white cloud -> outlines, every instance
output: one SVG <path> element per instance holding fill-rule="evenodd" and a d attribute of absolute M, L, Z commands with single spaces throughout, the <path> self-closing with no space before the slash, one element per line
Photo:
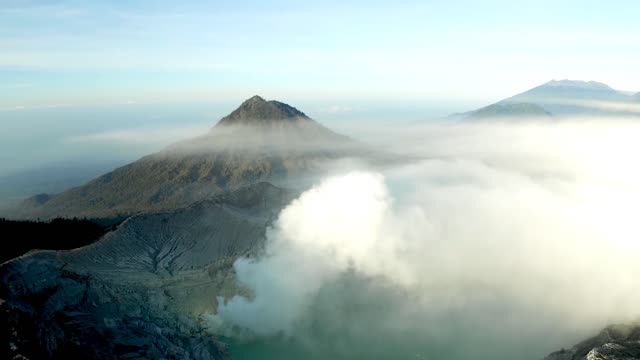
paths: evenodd
<path fill-rule="evenodd" d="M 164 128 L 149 128 L 129 129 L 113 130 L 69 137 L 63 140 L 66 142 L 73 143 L 95 143 L 119 145 L 150 145 L 163 146 L 181 140 L 201 135 L 207 133 L 208 127 L 200 125 L 192 126 L 170 127 Z"/>
<path fill-rule="evenodd" d="M 640 233 L 635 216 L 640 210 L 640 173 L 633 165 L 640 147 L 635 140 L 640 134 L 640 125 L 610 120 L 593 124 L 570 123 L 547 125 L 461 125 L 411 129 L 401 134 L 385 132 L 390 148 L 397 147 L 429 159 L 380 171 L 349 171 L 326 178 L 285 208 L 269 232 L 265 254 L 257 259 L 240 259 L 234 264 L 239 281 L 254 293 L 249 297 L 237 296 L 219 305 L 215 331 L 229 331 L 229 327 L 266 338 L 281 335 L 323 351 L 339 351 L 341 340 L 351 345 L 346 351 L 377 351 L 382 341 L 400 357 L 413 348 L 392 346 L 407 336 L 417 337 L 412 345 L 425 352 L 438 348 L 438 344 L 448 344 L 436 358 L 463 359 L 472 357 L 497 359 L 530 358 L 521 353 L 526 346 L 537 348 L 539 358 L 558 347 L 557 340 L 571 341 L 611 322 L 631 320 L 640 315 L 637 304 L 640 300 L 634 274 L 639 274 Z M 465 346 L 482 332 L 481 347 Z M 330 341 L 317 333 L 324 328 L 335 335 Z M 353 275 L 360 279 L 343 288 L 344 278 Z"/>
<path fill-rule="evenodd" d="M 602 101 L 587 100 L 583 101 L 568 101 L 563 103 L 572 104 L 589 107 L 602 110 L 608 111 L 612 111 L 630 113 L 640 114 L 640 103 L 627 102 L 617 101 Z"/>

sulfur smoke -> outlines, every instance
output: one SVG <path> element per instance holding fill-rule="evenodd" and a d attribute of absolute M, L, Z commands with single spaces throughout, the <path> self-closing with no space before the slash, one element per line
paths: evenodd
<path fill-rule="evenodd" d="M 640 178 L 634 164 L 638 126 L 628 123 L 569 123 L 562 125 L 463 125 L 432 127 L 395 135 L 405 152 L 422 159 L 379 169 L 362 167 L 339 171 L 327 176 L 286 207 L 268 232 L 265 254 L 257 259 L 240 258 L 234 265 L 240 283 L 252 292 L 252 296 L 221 299 L 216 319 L 219 330 L 254 341 L 277 341 L 289 344 L 287 352 L 292 354 L 294 346 L 307 354 L 340 358 L 536 359 L 607 324 L 638 318 L 640 294 L 635 281 L 640 271 L 640 232 L 635 219 L 640 210 Z"/>

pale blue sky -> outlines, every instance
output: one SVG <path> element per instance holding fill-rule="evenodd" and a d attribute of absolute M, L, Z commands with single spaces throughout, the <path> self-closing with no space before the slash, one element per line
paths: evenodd
<path fill-rule="evenodd" d="M 560 1 L 426 1 L 188 1 L 109 1 L 3 0 L 0 6 L 0 108 L 145 102 L 220 100 L 236 101 L 257 93 L 269 98 L 303 100 L 343 101 L 446 100 L 455 99 L 480 104 L 503 98 L 554 78 L 565 78 L 602 81 L 622 90 L 640 90 L 640 48 L 639 1 L 615 1 L 572 0 Z"/>
<path fill-rule="evenodd" d="M 282 0 L 273 1 L 79 0 L 0 0 L 0 175 L 54 163 L 130 161 L 174 141 L 206 130 L 243 100 L 255 94 L 291 103 L 326 125 L 346 133 L 350 124 L 376 121 L 413 122 L 487 105 L 555 78 L 603 81 L 618 89 L 640 91 L 640 29 L 640 1 L 547 0 L 527 1 L 428 1 L 304 1 Z"/>

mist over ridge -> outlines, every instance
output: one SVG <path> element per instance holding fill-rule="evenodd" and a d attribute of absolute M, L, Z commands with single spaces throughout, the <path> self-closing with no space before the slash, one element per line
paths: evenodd
<path fill-rule="evenodd" d="M 510 359 L 540 359 L 555 350 L 584 339 L 610 323 L 633 323 L 640 315 L 634 275 L 640 271 L 634 259 L 640 256 L 634 215 L 640 210 L 640 172 L 633 168 L 640 128 L 635 116 L 529 116 L 529 112 L 476 119 L 422 123 L 401 126 L 362 124 L 349 126 L 350 138 L 333 132 L 289 105 L 253 97 L 203 134 L 175 144 L 60 195 L 34 197 L 24 210 L 99 216 L 125 214 L 126 222 L 95 244 L 60 255 L 38 251 L 5 265 L 0 275 L 15 280 L 17 285 L 5 291 L 12 304 L 24 304 L 24 294 L 40 293 L 47 288 L 29 288 L 30 280 L 46 267 L 47 283 L 67 281 L 67 271 L 80 276 L 60 288 L 59 302 L 50 311 L 74 318 L 78 312 L 93 314 L 81 321 L 102 332 L 115 327 L 121 335 L 107 344 L 128 344 L 144 328 L 159 324 L 171 329 L 150 351 L 159 355 L 168 346 L 177 354 L 191 354 L 207 347 L 207 357 L 339 358 Z M 77 303 L 63 294 L 68 285 L 93 294 Z M 94 303 L 116 319 L 138 319 L 107 322 L 91 309 Z M 127 290 L 136 296 L 127 297 L 121 310 L 113 310 L 110 305 Z M 198 346 L 185 346 L 186 333 L 197 334 Z M 116 351 L 108 346 L 91 350 L 104 354 Z M 30 322 L 39 315 L 17 312 Z M 145 296 L 154 301 L 140 305 Z M 87 276 L 93 283 L 79 281 Z"/>

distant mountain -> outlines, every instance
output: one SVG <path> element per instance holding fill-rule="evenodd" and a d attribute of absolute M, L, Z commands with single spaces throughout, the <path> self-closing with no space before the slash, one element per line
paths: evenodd
<path fill-rule="evenodd" d="M 15 217 L 40 217 L 44 219 L 56 217 L 110 217 L 128 215 L 144 211 L 170 209 L 182 207 L 222 191 L 231 190 L 259 181 L 283 179 L 292 175 L 304 173 L 314 169 L 322 162 L 347 155 L 362 154 L 363 150 L 359 144 L 326 128 L 293 107 L 277 101 L 266 101 L 257 95 L 244 102 L 233 112 L 219 121 L 208 134 L 172 145 L 157 153 L 149 155 L 97 178 L 84 185 L 70 189 L 56 195 L 39 195 L 23 202 L 15 213 Z"/>
<path fill-rule="evenodd" d="M 640 102 L 640 92 L 637 93 L 632 96 L 633 101 Z"/>
<path fill-rule="evenodd" d="M 552 80 L 546 83 L 520 94 L 514 97 L 535 96 L 547 95 L 549 94 L 562 95 L 575 98 L 582 97 L 590 98 L 596 96 L 607 96 L 616 97 L 620 95 L 620 92 L 603 83 L 594 81 L 566 80 Z"/>
<path fill-rule="evenodd" d="M 545 104 L 550 102 L 552 103 L 561 100 L 620 100 L 618 101 L 628 100 L 628 95 L 622 92 L 615 90 L 607 85 L 602 83 L 591 81 L 590 82 L 571 80 L 561 80 L 559 81 L 553 80 L 527 91 L 504 100 L 501 102 L 509 103 L 525 101 Z"/>
<path fill-rule="evenodd" d="M 588 82 L 571 80 L 564 80 L 556 81 L 554 80 L 502 101 L 500 103 L 507 103 L 526 102 L 538 104 L 553 114 L 562 115 L 597 114 L 615 114 L 620 112 L 615 110 L 615 103 L 622 103 L 631 101 L 631 97 L 625 93 L 614 89 L 605 84 L 592 81 Z"/>
<path fill-rule="evenodd" d="M 527 118 L 550 117 L 552 115 L 539 105 L 528 103 L 507 103 L 503 104 L 497 103 L 499 104 L 493 104 L 483 108 L 474 111 L 468 115 L 468 118 L 473 119 L 502 118 L 509 118 L 518 117 Z"/>
<path fill-rule="evenodd" d="M 636 111 L 628 105 L 639 99 L 638 94 L 632 95 L 616 90 L 605 84 L 593 81 L 563 80 L 553 80 L 546 83 L 483 108 L 463 114 L 456 114 L 455 117 L 474 119 L 480 118 L 485 119 L 493 117 L 547 117 L 551 115 L 558 117 L 577 116 L 640 116 L 640 111 Z"/>

